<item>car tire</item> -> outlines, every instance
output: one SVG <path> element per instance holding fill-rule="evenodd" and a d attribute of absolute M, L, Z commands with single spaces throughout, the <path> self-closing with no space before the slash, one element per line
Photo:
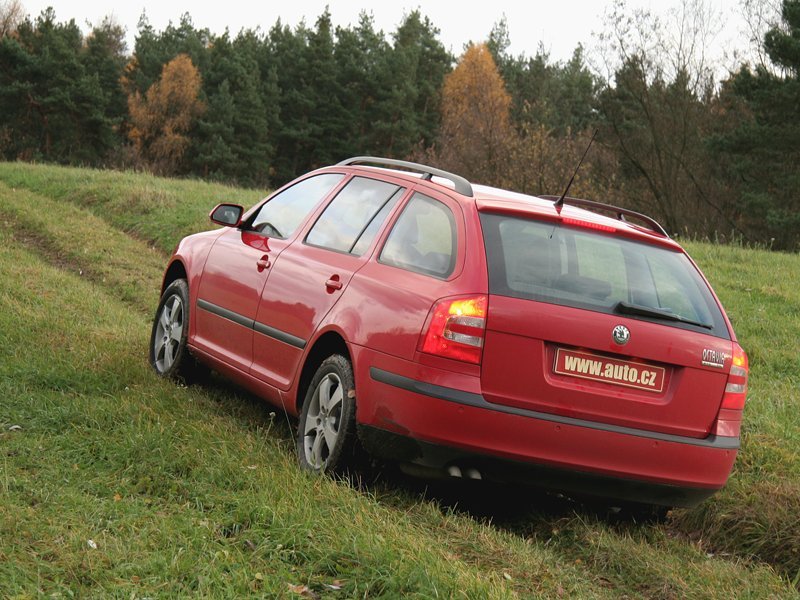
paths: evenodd
<path fill-rule="evenodd" d="M 152 327 L 149 352 L 150 363 L 158 375 L 187 383 L 193 381 L 197 377 L 198 366 L 195 360 L 190 354 L 187 347 L 187 340 L 189 324 L 189 289 L 186 280 L 179 279 L 172 282 L 165 290 L 158 305 Z"/>
<path fill-rule="evenodd" d="M 356 409 L 354 380 L 352 367 L 348 359 L 340 355 L 332 355 L 321 363 L 308 387 L 300 415 L 297 433 L 297 450 L 299 463 L 303 469 L 317 473 L 344 473 L 354 462 L 358 445 L 355 422 Z"/>

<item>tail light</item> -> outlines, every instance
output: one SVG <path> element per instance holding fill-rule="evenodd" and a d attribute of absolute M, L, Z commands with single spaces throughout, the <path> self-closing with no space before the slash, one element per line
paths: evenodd
<path fill-rule="evenodd" d="M 484 295 L 466 297 L 446 298 L 435 303 L 429 314 L 417 349 L 425 353 L 476 364 L 480 363 L 485 331 L 488 297 Z"/>
<path fill-rule="evenodd" d="M 720 436 L 738 437 L 740 434 L 742 411 L 745 404 L 749 367 L 747 355 L 738 344 L 734 344 L 731 368 L 726 385 L 725 391 L 713 433 Z"/>
<path fill-rule="evenodd" d="M 749 368 L 747 355 L 744 351 L 738 344 L 734 344 L 734 348 L 731 369 L 729 374 L 721 407 L 725 409 L 730 409 L 743 410 L 746 397 L 748 373 Z"/>

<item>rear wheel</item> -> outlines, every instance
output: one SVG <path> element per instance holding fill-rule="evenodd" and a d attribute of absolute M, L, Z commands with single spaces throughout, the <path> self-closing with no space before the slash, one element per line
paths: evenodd
<path fill-rule="evenodd" d="M 356 450 L 357 439 L 355 424 L 355 390 L 352 366 L 346 358 L 340 355 L 332 355 L 322 362 L 309 385 L 300 415 L 297 436 L 297 449 L 299 462 L 303 468 L 317 473 L 328 472 L 341 472 L 352 463 Z"/>
<path fill-rule="evenodd" d="M 189 316 L 189 292 L 188 285 L 184 279 L 178 279 L 170 284 L 163 293 L 157 309 L 151 332 L 150 351 L 150 363 L 159 375 L 189 383 L 197 373 L 197 365 L 194 359 L 188 352 L 187 343 Z"/>

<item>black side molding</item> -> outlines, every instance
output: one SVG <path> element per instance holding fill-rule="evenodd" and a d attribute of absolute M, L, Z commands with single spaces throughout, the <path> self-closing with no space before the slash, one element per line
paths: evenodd
<path fill-rule="evenodd" d="M 254 330 L 257 332 L 285 343 L 300 349 L 304 349 L 307 342 L 301 338 L 272 327 L 266 325 L 256 321 L 254 324 Z"/>
<path fill-rule="evenodd" d="M 197 307 L 211 313 L 229 320 L 250 329 L 254 328 L 254 320 L 250 319 L 239 314 L 224 308 L 201 299 L 197 299 Z"/>
<path fill-rule="evenodd" d="M 304 349 L 308 341 L 278 329 L 269 326 L 243 316 L 239 314 L 204 300 L 198 298 L 197 303 L 198 308 L 206 311 L 231 321 L 242 326 L 297 348 Z"/>

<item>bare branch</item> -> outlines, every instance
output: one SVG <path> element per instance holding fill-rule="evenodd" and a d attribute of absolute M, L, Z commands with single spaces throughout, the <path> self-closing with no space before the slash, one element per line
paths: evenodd
<path fill-rule="evenodd" d="M 25 16 L 25 10 L 20 0 L 0 0 L 0 38 L 9 36 L 16 32 L 17 27 Z"/>

